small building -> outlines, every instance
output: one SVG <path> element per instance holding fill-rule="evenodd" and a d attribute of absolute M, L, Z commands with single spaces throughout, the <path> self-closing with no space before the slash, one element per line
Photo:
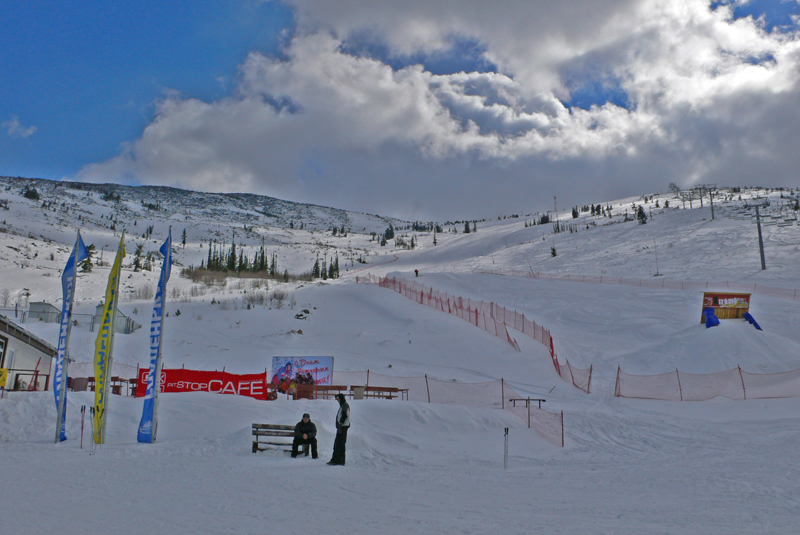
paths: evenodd
<path fill-rule="evenodd" d="M 114 329 L 116 333 L 129 334 L 142 327 L 132 319 L 126 316 L 117 308 Z M 104 305 L 100 304 L 96 308 L 95 314 L 92 318 L 91 332 L 94 332 L 101 322 L 104 309 Z"/>
<path fill-rule="evenodd" d="M 706 308 L 712 308 L 717 318 L 722 319 L 733 319 L 742 318 L 744 314 L 749 311 L 751 293 L 742 292 L 712 291 L 707 291 L 703 293 L 703 304 L 701 312 L 701 323 L 705 323 L 706 318 L 702 313 Z"/>
<path fill-rule="evenodd" d="M 49 303 L 43 302 L 32 302 L 29 306 L 28 316 L 29 320 L 41 321 L 47 323 L 60 323 L 61 310 Z"/>
<path fill-rule="evenodd" d="M 35 378 L 34 390 L 47 390 L 51 388 L 51 369 L 58 349 L 12 322 L 6 316 L 0 316 L 0 368 L 7 369 L 8 373 L 6 385 L 6 390 L 28 390 Z"/>

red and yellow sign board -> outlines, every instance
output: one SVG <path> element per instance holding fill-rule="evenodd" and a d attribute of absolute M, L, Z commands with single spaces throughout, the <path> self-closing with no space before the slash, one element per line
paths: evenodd
<path fill-rule="evenodd" d="M 715 315 L 720 319 L 727 319 L 742 318 L 744 313 L 749 311 L 751 293 L 737 292 L 704 292 L 702 309 L 711 308 L 715 310 Z M 705 323 L 705 316 L 701 313 L 701 323 Z"/>

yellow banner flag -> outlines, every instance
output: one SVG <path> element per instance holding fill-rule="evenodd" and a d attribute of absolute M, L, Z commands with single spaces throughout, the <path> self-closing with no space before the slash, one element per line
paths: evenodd
<path fill-rule="evenodd" d="M 94 441 L 97 445 L 105 442 L 105 412 L 107 401 L 108 386 L 110 367 L 112 356 L 114 332 L 114 324 L 117 308 L 121 264 L 125 254 L 123 233 L 117 255 L 109 276 L 105 297 L 105 302 L 96 340 L 94 365 L 96 386 L 95 387 Z"/>

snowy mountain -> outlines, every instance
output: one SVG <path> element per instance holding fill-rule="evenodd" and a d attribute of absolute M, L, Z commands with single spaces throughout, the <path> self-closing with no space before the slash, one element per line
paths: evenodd
<path fill-rule="evenodd" d="M 176 263 L 169 285 L 163 356 L 167 367 L 247 373 L 266 372 L 273 356 L 335 356 L 335 370 L 398 378 L 426 378 L 453 389 L 502 381 L 521 396 L 544 399 L 543 408 L 564 417 L 565 447 L 557 447 L 516 413 L 477 405 L 473 393 L 449 404 L 377 399 L 355 400 L 345 468 L 277 453 L 251 454 L 250 425 L 255 422 L 294 424 L 308 411 L 317 425 L 321 456 L 327 459 L 335 434 L 333 401 L 280 399 L 272 402 L 206 393 L 163 394 L 157 444 L 137 444 L 136 429 L 142 410 L 141 398 L 111 395 L 107 443 L 90 454 L 87 442 L 80 448 L 80 407 L 93 404 L 92 392 L 69 393 L 66 443 L 52 444 L 56 417 L 52 392 L 6 392 L 0 403 L 0 451 L 5 477 L 14 482 L 0 532 L 41 533 L 125 532 L 147 528 L 158 533 L 251 533 L 298 528 L 336 533 L 530 533 L 793 533 L 800 464 L 797 455 L 800 397 L 735 401 L 721 397 L 698 403 L 614 397 L 618 369 L 631 374 L 711 374 L 738 366 L 751 373 L 774 374 L 800 369 L 796 290 L 800 290 L 800 239 L 794 190 L 721 189 L 711 201 L 672 191 L 606 201 L 556 212 L 501 217 L 492 221 L 442 224 L 442 232 L 405 229 L 409 222 L 251 196 L 206 194 L 159 188 L 83 185 L 0 178 L 0 298 L 0 313 L 12 318 L 30 302 L 47 301 L 60 307 L 60 275 L 79 227 L 86 243 L 96 245 L 95 268 L 79 275 L 70 353 L 77 366 L 90 367 L 96 335 L 86 321 L 100 300 L 122 230 L 126 229 L 122 311 L 145 327 L 115 339 L 114 361 L 133 369 L 147 365 L 149 316 L 161 259 L 152 257 L 152 271 L 133 267 L 133 250 L 156 251 L 172 225 Z M 581 368 L 594 368 L 589 395 L 557 376 L 546 346 L 510 329 L 521 350 L 461 319 L 372 284 L 354 283 L 366 274 L 407 278 L 434 290 L 513 309 L 550 330 L 558 356 Z M 280 271 L 305 272 L 319 259 L 341 258 L 341 278 L 285 281 L 257 276 L 196 279 L 179 276 L 183 267 L 200 265 L 211 247 L 229 244 L 233 233 L 247 256 L 264 246 L 277 256 Z M 710 330 L 699 322 L 703 288 L 719 290 L 733 287 L 753 293 L 750 310 L 765 330 L 759 332 L 743 320 L 726 320 Z M 51 344 L 58 340 L 58 325 L 28 320 L 20 325 Z M 402 240 L 415 239 L 415 249 L 376 239 L 392 223 Z M 766 269 L 761 268 L 754 204 L 759 204 Z M 508 429 L 508 469 L 504 469 L 504 430 Z M 346 226 L 345 238 L 328 229 Z M 23 196 L 34 187 L 40 199 Z"/>

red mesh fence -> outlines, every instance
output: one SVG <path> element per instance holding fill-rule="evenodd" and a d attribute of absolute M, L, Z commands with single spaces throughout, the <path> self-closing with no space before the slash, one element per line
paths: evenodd
<path fill-rule="evenodd" d="M 515 350 L 520 351 L 519 343 L 507 332 L 509 327 L 543 344 L 549 349 L 556 372 L 565 380 L 588 394 L 591 390 L 592 365 L 586 370 L 571 365 L 568 360 L 562 366 L 555 352 L 551 334 L 547 329 L 514 310 L 510 310 L 495 303 L 474 300 L 437 291 L 415 282 L 394 278 L 376 278 L 369 274 L 364 277 L 357 277 L 357 282 L 374 283 L 402 294 L 418 303 L 456 316 L 508 342 Z"/>
<path fill-rule="evenodd" d="M 800 369 L 774 374 L 757 374 L 745 372 L 738 367 L 730 370 L 707 374 L 693 374 L 676 371 L 664 374 L 643 376 L 627 374 L 618 367 L 615 395 L 620 397 L 677 401 L 702 401 L 720 397 L 737 400 L 790 397 L 800 397 Z"/>
<path fill-rule="evenodd" d="M 398 394 L 394 399 L 431 403 L 491 408 L 509 410 L 527 422 L 529 428 L 533 429 L 548 441 L 560 446 L 564 446 L 563 412 L 555 413 L 533 406 L 534 401 L 526 401 L 503 380 L 477 383 L 467 383 L 439 380 L 427 377 L 399 377 L 380 374 L 368 371 L 333 371 L 332 384 L 346 387 L 349 391 L 354 386 L 366 386 L 387 388 L 397 388 L 408 392 Z"/>

